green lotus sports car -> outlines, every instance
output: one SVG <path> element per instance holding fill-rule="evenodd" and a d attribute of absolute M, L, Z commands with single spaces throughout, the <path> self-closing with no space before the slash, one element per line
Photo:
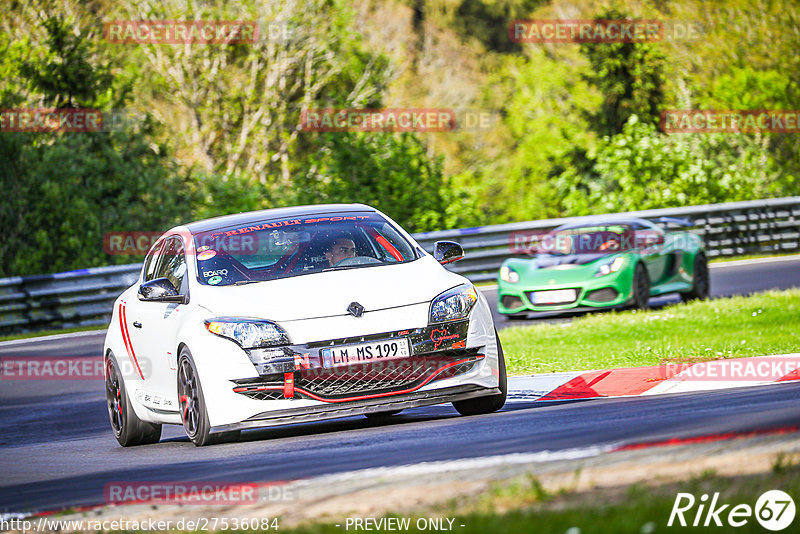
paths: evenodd
<path fill-rule="evenodd" d="M 710 289 L 708 263 L 702 238 L 688 231 L 670 231 L 669 225 L 690 225 L 686 221 L 662 218 L 665 229 L 645 219 L 631 218 L 600 218 L 579 223 L 566 224 L 548 232 L 515 232 L 510 241 L 515 251 L 530 256 L 507 259 L 500 268 L 498 279 L 498 311 L 509 316 L 523 316 L 529 312 L 560 311 L 578 311 L 602 308 L 631 306 L 645 308 L 651 296 L 677 292 L 685 300 L 707 298 Z"/>

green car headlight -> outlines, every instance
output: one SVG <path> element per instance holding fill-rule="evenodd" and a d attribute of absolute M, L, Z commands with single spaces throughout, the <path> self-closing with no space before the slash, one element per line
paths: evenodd
<path fill-rule="evenodd" d="M 429 314 L 429 324 L 434 324 L 463 319 L 467 318 L 478 300 L 477 291 L 471 284 L 465 284 L 451 289 L 440 294 L 432 302 Z"/>
<path fill-rule="evenodd" d="M 229 317 L 220 317 L 204 321 L 206 328 L 209 332 L 233 341 L 245 349 L 273 347 L 282 345 L 286 345 L 290 343 L 288 336 L 281 327 L 270 321 L 256 319 Z"/>
<path fill-rule="evenodd" d="M 500 268 L 500 278 L 504 281 L 510 283 L 517 283 L 519 280 L 519 274 L 515 271 L 509 267 L 505 265 Z"/>
<path fill-rule="evenodd" d="M 619 256 L 610 262 L 607 262 L 601 265 L 595 275 L 595 277 L 598 277 L 607 275 L 617 271 L 623 266 L 624 262 L 624 256 Z"/>

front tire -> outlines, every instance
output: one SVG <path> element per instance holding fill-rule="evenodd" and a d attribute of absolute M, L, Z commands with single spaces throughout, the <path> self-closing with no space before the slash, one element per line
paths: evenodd
<path fill-rule="evenodd" d="M 637 263 L 635 267 L 632 288 L 632 306 L 637 309 L 647 309 L 650 296 L 650 281 L 646 269 L 642 263 Z"/>
<path fill-rule="evenodd" d="M 191 441 L 198 447 L 213 444 L 238 440 L 242 431 L 235 431 L 216 433 L 212 434 L 201 384 L 198 373 L 188 348 L 184 347 L 181 351 L 178 363 L 178 394 L 180 411 L 184 429 Z"/>
<path fill-rule="evenodd" d="M 113 354 L 109 353 L 105 361 L 105 380 L 109 418 L 116 439 L 121 446 L 126 447 L 158 443 L 161 437 L 162 425 L 146 422 L 139 419 L 132 407 L 119 366 Z"/>
<path fill-rule="evenodd" d="M 505 403 L 507 395 L 507 380 L 506 369 L 503 350 L 497 332 L 495 332 L 498 352 L 498 369 L 499 387 L 501 393 L 493 395 L 453 402 L 454 408 L 462 415 L 466 416 L 492 413 L 502 408 Z"/>
<path fill-rule="evenodd" d="M 692 287 L 690 291 L 686 293 L 681 293 L 681 297 L 684 302 L 695 300 L 704 300 L 708 298 L 710 293 L 710 277 L 707 259 L 703 254 L 698 254 L 694 261 Z"/>

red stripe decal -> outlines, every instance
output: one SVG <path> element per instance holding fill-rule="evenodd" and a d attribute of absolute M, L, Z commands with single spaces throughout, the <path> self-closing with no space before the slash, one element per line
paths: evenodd
<path fill-rule="evenodd" d="M 121 324 L 122 328 L 123 337 L 129 356 L 133 361 L 136 366 L 138 373 L 142 379 L 144 379 L 143 374 L 138 363 L 132 344 L 127 326 L 127 323 L 125 306 L 121 304 L 120 307 L 121 312 L 120 317 Z"/>
<path fill-rule="evenodd" d="M 381 235 L 376 235 L 375 237 L 376 241 L 380 244 L 398 261 L 402 262 L 403 258 L 399 251 Z"/>
<path fill-rule="evenodd" d="M 125 325 L 123 317 L 123 306 L 121 303 L 118 308 L 118 317 L 120 326 L 120 330 L 126 350 L 130 358 L 131 351 L 128 340 L 125 333 Z"/>

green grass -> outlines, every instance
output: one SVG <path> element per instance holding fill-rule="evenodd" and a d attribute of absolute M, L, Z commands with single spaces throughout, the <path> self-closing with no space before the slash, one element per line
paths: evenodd
<path fill-rule="evenodd" d="M 792 465 L 781 470 L 763 474 L 731 478 L 718 476 L 711 470 L 681 483 L 658 486 L 639 484 L 625 487 L 576 493 L 563 492 L 555 495 L 545 493 L 535 478 L 530 475 L 520 480 L 497 486 L 479 497 L 411 515 L 393 515 L 387 516 L 411 518 L 409 532 L 420 532 L 414 526 L 418 518 L 454 518 L 453 531 L 462 534 L 509 533 L 575 533 L 586 534 L 629 533 L 633 534 L 670 531 L 683 532 L 766 532 L 753 516 L 747 518 L 747 524 L 737 528 L 730 527 L 726 521 L 728 512 L 736 505 L 745 504 L 753 509 L 759 496 L 767 490 L 780 489 L 795 497 L 800 494 L 800 467 Z M 702 494 L 712 496 L 716 492 L 720 493 L 717 506 L 731 504 L 719 515 L 724 527 L 681 527 L 676 521 L 670 529 L 667 524 L 678 491 L 694 494 L 696 505 L 684 515 L 689 526 L 693 522 Z M 321 534 L 346 532 L 344 522 L 339 522 L 340 528 L 333 523 L 316 523 L 282 531 L 298 534 Z M 796 519 L 784 532 L 795 531 L 800 519 Z M 699 524 L 706 519 L 704 514 Z"/>
<path fill-rule="evenodd" d="M 91 326 L 77 327 L 65 329 L 44 330 L 31 332 L 20 333 L 0 336 L 0 341 L 6 341 L 20 339 L 25 339 L 53 335 L 77 332 L 100 330 L 106 329 L 108 325 L 97 325 L 95 326 Z"/>
<path fill-rule="evenodd" d="M 772 291 L 745 297 L 737 297 L 675 305 L 656 310 L 600 313 L 577 318 L 570 322 L 506 328 L 499 332 L 506 359 L 509 375 L 658 365 L 666 360 L 704 360 L 800 352 L 800 288 L 782 291 Z"/>

